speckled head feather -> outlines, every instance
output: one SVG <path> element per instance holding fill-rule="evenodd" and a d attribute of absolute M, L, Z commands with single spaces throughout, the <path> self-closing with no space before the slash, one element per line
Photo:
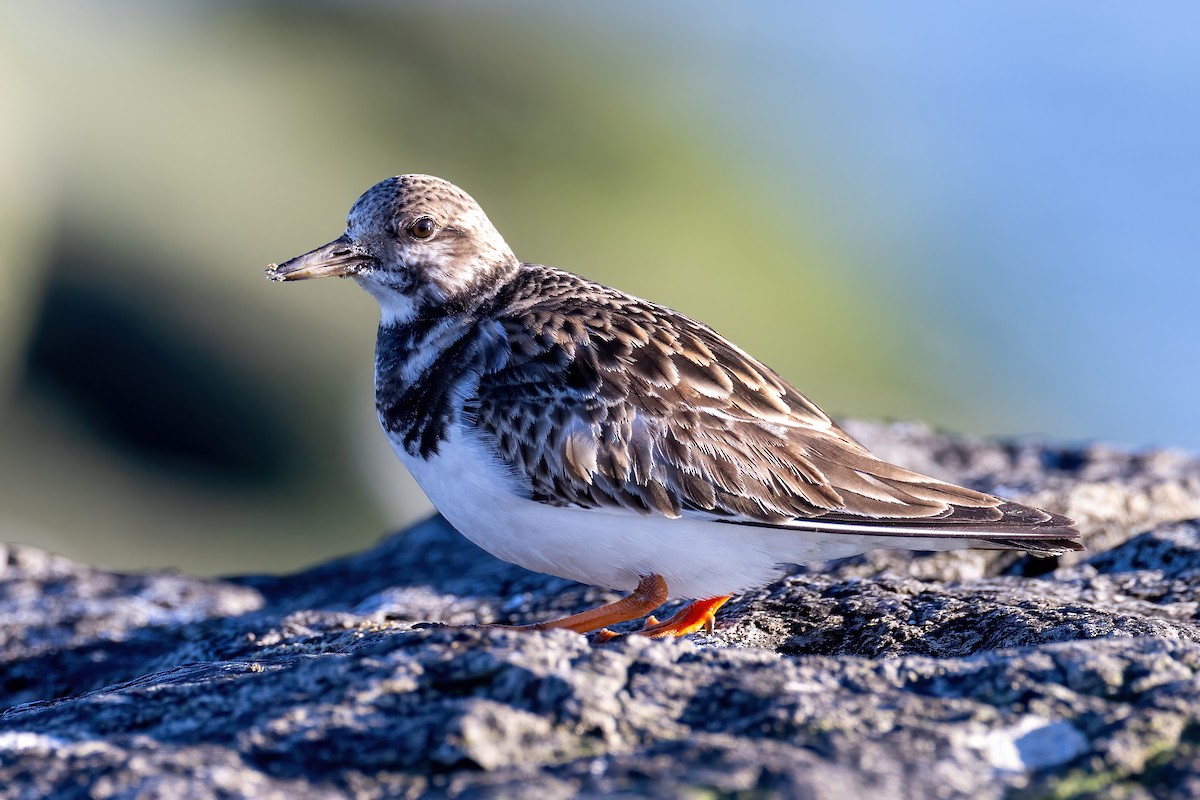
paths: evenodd
<path fill-rule="evenodd" d="M 517 258 L 481 208 L 468 194 L 445 180 L 430 175 L 410 174 L 385 179 L 369 189 L 356 201 L 348 214 L 346 236 L 375 259 L 375 266 L 354 273 L 355 280 L 389 307 L 397 310 L 411 303 L 417 310 L 444 305 L 462 305 L 475 294 L 490 287 L 518 266 Z M 430 236 L 420 239 L 413 226 L 426 221 L 432 224 Z"/>
<path fill-rule="evenodd" d="M 414 174 L 387 178 L 369 189 L 352 206 L 343 235 L 329 243 L 283 263 L 270 265 L 267 275 L 274 281 L 288 281 L 330 276 L 351 277 L 380 302 L 385 323 L 390 324 L 470 305 L 494 290 L 517 269 L 519 261 L 478 204 L 458 187 L 434 176 Z"/>

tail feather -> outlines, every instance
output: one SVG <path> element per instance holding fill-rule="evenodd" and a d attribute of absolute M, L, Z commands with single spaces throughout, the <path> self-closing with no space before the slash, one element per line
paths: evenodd
<path fill-rule="evenodd" d="M 779 527 L 829 531 L 833 533 L 865 534 L 886 539 L 960 539 L 963 547 L 1018 549 L 1037 555 L 1052 555 L 1083 550 L 1073 519 L 946 482 L 880 460 L 848 437 L 827 440 L 811 448 L 814 463 L 823 471 L 844 500 L 841 506 L 806 519 L 801 517 L 784 523 Z M 869 498 L 864 498 L 864 487 L 870 487 Z"/>
<path fill-rule="evenodd" d="M 1070 518 L 1032 507 L 996 498 L 997 505 L 990 509 L 952 506 L 940 517 L 903 518 L 889 517 L 874 518 L 840 512 L 830 512 L 818 517 L 800 518 L 777 524 L 739 519 L 721 519 L 729 523 L 786 529 L 816 531 L 836 534 L 863 535 L 885 539 L 896 539 L 896 545 L 903 547 L 901 539 L 961 541 L 960 547 L 987 549 L 1017 549 L 1039 556 L 1053 556 L 1072 551 L 1081 551 L 1085 548 L 1078 540 L 1081 535 Z M 982 512 L 999 512 L 998 520 Z"/>

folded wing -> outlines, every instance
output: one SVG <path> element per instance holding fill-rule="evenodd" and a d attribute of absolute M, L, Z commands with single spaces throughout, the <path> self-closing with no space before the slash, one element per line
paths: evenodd
<path fill-rule="evenodd" d="M 483 376 L 473 410 L 478 426 L 494 440 L 500 457 L 528 479 L 531 496 L 540 502 L 589 508 L 612 507 L 671 517 L 702 515 L 728 523 L 897 537 L 966 539 L 974 546 L 1013 547 L 1047 555 L 1080 548 L 1072 520 L 906 470 L 874 457 L 785 380 L 712 330 L 677 313 L 576 277 L 554 272 L 559 292 L 546 292 L 545 285 L 527 305 L 517 295 L 503 325 L 515 352 L 502 367 Z"/>

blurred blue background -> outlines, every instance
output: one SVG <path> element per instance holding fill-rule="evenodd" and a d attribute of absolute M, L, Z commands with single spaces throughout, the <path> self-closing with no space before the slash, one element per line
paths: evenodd
<path fill-rule="evenodd" d="M 1033 434 L 1143 446 L 1199 447 L 1200 271 L 1200 12 L 1195 4 L 816 4 L 538 3 L 10 2 L 0 9 L 0 537 L 120 568 L 171 566 L 200 573 L 285 570 L 361 547 L 429 510 L 376 429 L 371 389 L 375 304 L 349 282 L 271 286 L 261 269 L 336 236 L 352 200 L 382 176 L 415 171 L 441 174 L 474 194 L 521 257 L 564 267 L 682 310 L 707 322 L 777 369 L 833 414 L 928 420 L 945 429 L 981 435 Z"/>

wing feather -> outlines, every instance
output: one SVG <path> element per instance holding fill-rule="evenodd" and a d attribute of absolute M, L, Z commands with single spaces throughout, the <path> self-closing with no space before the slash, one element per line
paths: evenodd
<path fill-rule="evenodd" d="M 1020 547 L 1044 553 L 1078 548 L 1071 520 L 913 472 L 875 458 L 789 383 L 712 330 L 673 311 L 562 272 L 526 264 L 499 319 L 511 346 L 508 360 L 482 376 L 478 389 L 476 424 L 496 440 L 498 455 L 529 481 L 531 496 L 543 502 L 584 507 L 615 507 L 671 517 L 697 512 L 730 523 L 906 536 L 965 538 L 981 546 Z"/>

